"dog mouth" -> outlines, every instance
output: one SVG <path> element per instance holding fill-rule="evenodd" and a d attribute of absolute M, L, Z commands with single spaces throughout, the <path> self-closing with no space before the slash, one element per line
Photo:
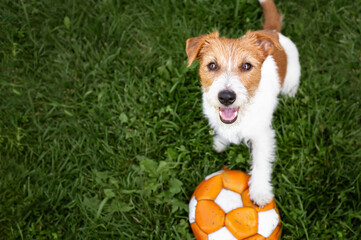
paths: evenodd
<path fill-rule="evenodd" d="M 220 107 L 219 109 L 219 113 L 220 119 L 223 123 L 228 124 L 230 124 L 236 121 L 238 116 L 239 107 L 235 108 L 224 107 Z"/>

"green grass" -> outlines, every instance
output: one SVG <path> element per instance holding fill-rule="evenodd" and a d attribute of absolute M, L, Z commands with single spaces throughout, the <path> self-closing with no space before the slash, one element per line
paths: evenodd
<path fill-rule="evenodd" d="M 3 0 L 0 6 L 0 239 L 193 239 L 187 216 L 187 203 L 197 184 L 208 174 L 224 166 L 245 171 L 249 170 L 249 150 L 243 146 L 232 146 L 224 153 L 218 154 L 212 151 L 210 130 L 201 110 L 201 93 L 196 64 L 186 69 L 185 42 L 187 38 L 219 29 L 221 34 L 230 37 L 240 36 L 248 30 L 261 28 L 263 15 L 257 1 L 246 0 L 234 1 L 115 1 L 110 0 L 96 1 L 23 1 Z M 273 122 L 277 135 L 277 159 L 273 176 L 276 199 L 282 218 L 284 239 L 361 239 L 361 231 L 361 65 L 361 5 L 356 1 L 327 0 L 313 1 L 292 1 L 280 0 L 275 2 L 284 15 L 283 33 L 291 38 L 299 48 L 302 67 L 301 85 L 296 98 L 281 97 Z"/>

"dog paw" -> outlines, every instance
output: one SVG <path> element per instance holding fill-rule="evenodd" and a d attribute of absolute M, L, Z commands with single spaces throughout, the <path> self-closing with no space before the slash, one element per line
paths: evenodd
<path fill-rule="evenodd" d="M 297 88 L 294 88 L 288 92 L 287 95 L 290 97 L 295 97 L 295 96 L 297 92 Z"/>
<path fill-rule="evenodd" d="M 293 88 L 286 90 L 281 91 L 288 96 L 291 97 L 295 97 L 296 94 L 298 90 L 298 86 L 294 86 Z"/>
<path fill-rule="evenodd" d="M 258 205 L 261 209 L 262 208 L 270 202 L 271 202 L 274 196 L 273 191 L 272 185 L 268 183 L 257 182 L 252 181 L 252 179 L 251 177 L 249 184 L 250 198 L 254 204 Z"/>
<path fill-rule="evenodd" d="M 213 148 L 214 148 L 216 152 L 223 152 L 228 146 L 228 144 L 223 142 L 224 141 L 221 141 L 218 137 L 214 137 L 213 140 Z"/>

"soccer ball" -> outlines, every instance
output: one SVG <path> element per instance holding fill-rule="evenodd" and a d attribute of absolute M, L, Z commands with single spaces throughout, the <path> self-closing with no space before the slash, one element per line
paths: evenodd
<path fill-rule="evenodd" d="M 224 169 L 207 176 L 198 186 L 192 196 L 189 205 L 189 221 L 194 234 L 197 240 L 238 240 L 242 239 L 255 240 L 267 239 L 272 240 L 279 239 L 281 232 L 281 227 L 280 216 L 274 200 L 268 204 L 263 209 L 253 204 L 249 197 L 249 191 L 248 187 L 249 175 L 241 171 Z"/>

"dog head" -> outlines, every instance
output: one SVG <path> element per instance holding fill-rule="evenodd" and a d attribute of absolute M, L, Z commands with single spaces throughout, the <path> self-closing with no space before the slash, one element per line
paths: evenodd
<path fill-rule="evenodd" d="M 245 36 L 237 39 L 230 39 L 223 37 L 219 38 L 218 31 L 210 34 L 188 39 L 186 45 L 189 67 L 195 59 L 200 62 L 199 74 L 204 95 L 204 99 L 208 105 L 218 111 L 220 119 L 223 123 L 228 124 L 234 123 L 237 119 L 239 111 L 246 105 L 255 94 L 259 85 L 261 78 L 261 72 L 262 64 L 269 55 L 273 53 L 275 47 L 280 47 L 277 34 L 273 32 L 258 31 L 254 32 L 249 31 Z"/>

